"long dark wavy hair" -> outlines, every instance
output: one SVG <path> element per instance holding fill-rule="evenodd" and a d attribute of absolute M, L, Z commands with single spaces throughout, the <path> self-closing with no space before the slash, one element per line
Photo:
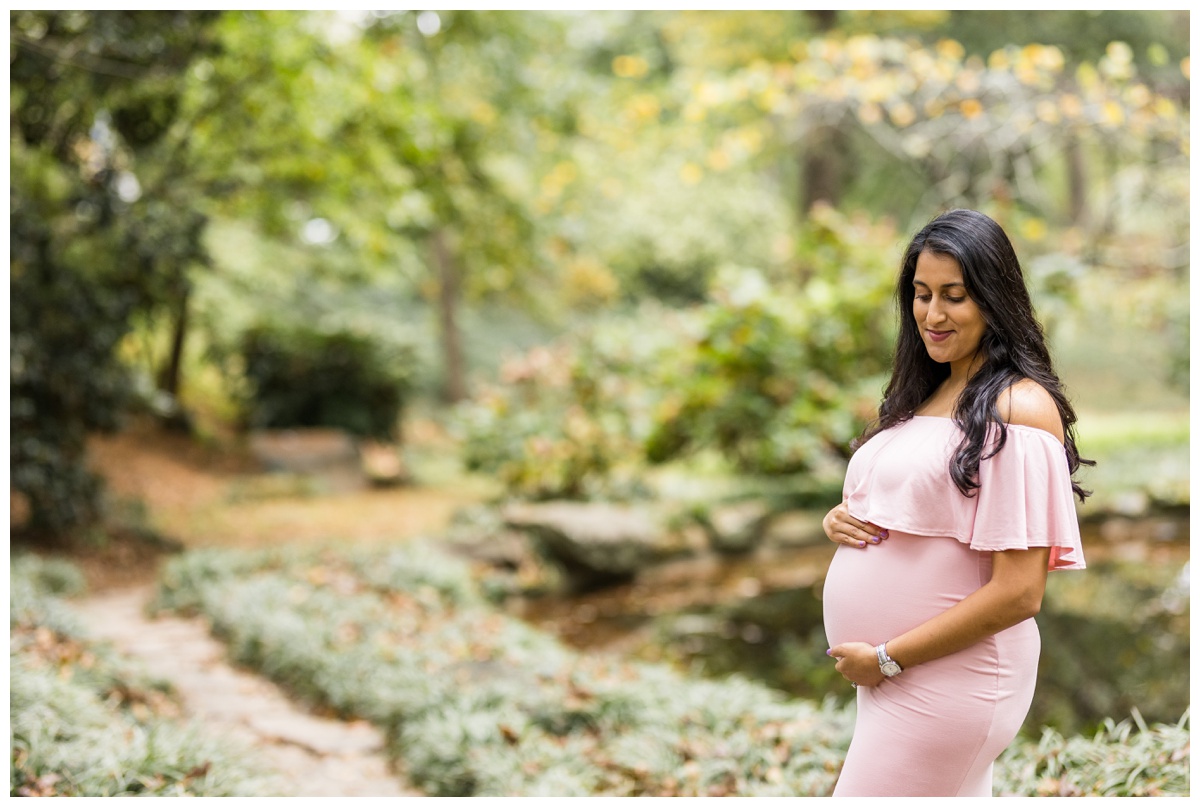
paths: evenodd
<path fill-rule="evenodd" d="M 929 356 L 913 312 L 914 280 L 918 256 L 925 251 L 953 258 L 961 268 L 967 292 L 983 314 L 986 327 L 979 346 L 983 365 L 973 374 L 955 404 L 953 418 L 965 434 L 949 464 L 952 478 L 964 496 L 971 496 L 979 486 L 978 473 L 980 461 L 996 454 L 1006 442 L 1007 428 L 996 405 L 1001 393 L 1025 377 L 1038 383 L 1052 395 L 1064 427 L 1066 453 L 1072 477 L 1079 466 L 1096 464 L 1079 456 L 1074 435 L 1075 413 L 1054 370 L 1042 327 L 1036 319 L 1018 259 L 1004 230 L 988 216 L 973 210 L 954 209 L 935 218 L 915 235 L 904 254 L 895 294 L 901 324 L 894 354 L 892 375 L 884 393 L 878 416 L 851 445 L 855 449 L 880 432 L 912 418 L 914 411 L 950 375 L 950 364 L 936 362 Z M 989 423 L 997 423 L 1001 433 L 993 452 L 983 455 Z M 1072 479 L 1072 489 L 1082 502 L 1090 493 Z"/>

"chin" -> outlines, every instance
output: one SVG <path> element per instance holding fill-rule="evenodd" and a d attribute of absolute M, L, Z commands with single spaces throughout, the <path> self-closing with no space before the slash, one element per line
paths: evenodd
<path fill-rule="evenodd" d="M 939 364 L 948 364 L 960 357 L 945 352 L 937 351 L 927 351 L 932 361 Z"/>

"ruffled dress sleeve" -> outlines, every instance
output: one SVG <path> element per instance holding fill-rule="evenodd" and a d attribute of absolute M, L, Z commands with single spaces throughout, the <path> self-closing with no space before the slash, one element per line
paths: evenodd
<path fill-rule="evenodd" d="M 1049 570 L 1085 569 L 1069 466 L 1065 450 L 1053 435 L 1039 428 L 1008 424 L 1006 442 L 997 454 L 979 463 L 979 488 L 969 497 L 959 492 L 950 475 L 949 464 L 963 433 L 950 418 L 917 416 L 871 438 L 851 459 L 842 494 L 851 516 L 874 525 L 915 535 L 952 537 L 973 549 L 990 552 L 1037 547 L 1050 547 Z M 1000 427 L 992 426 L 985 455 L 995 447 Z"/>
<path fill-rule="evenodd" d="M 996 455 L 980 462 L 979 481 L 969 546 L 982 552 L 1039 547 L 1050 547 L 1049 570 L 1085 569 L 1078 519 L 1074 505 L 1071 477 L 1065 449 L 1054 436 L 1038 428 L 1009 424 L 1005 444 Z"/>

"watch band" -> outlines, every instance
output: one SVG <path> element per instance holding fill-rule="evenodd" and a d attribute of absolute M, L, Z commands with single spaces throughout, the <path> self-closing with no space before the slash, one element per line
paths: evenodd
<path fill-rule="evenodd" d="M 886 642 L 880 644 L 875 648 L 878 662 L 882 673 L 887 677 L 893 677 L 900 674 L 903 670 L 899 664 L 886 653 Z"/>

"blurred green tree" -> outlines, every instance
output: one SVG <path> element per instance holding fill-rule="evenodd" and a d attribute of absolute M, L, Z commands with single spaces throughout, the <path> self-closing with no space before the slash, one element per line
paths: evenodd
<path fill-rule="evenodd" d="M 539 151 L 536 141 L 572 127 L 571 99 L 551 89 L 556 74 L 536 56 L 557 38 L 558 20 L 551 16 L 513 13 L 428 11 L 339 13 L 245 12 L 222 21 L 223 55 L 211 62 L 191 101 L 198 110 L 211 103 L 215 115 L 198 121 L 193 136 L 206 142 L 194 152 L 196 173 L 210 176 L 219 215 L 253 223 L 263 236 L 296 245 L 305 227 L 318 220 L 329 232 L 326 250 L 347 255 L 362 286 L 391 274 L 406 274 L 417 294 L 437 311 L 443 398 L 456 401 L 467 393 L 459 311 L 467 300 L 490 297 L 517 299 L 526 305 L 545 268 L 528 203 Z"/>
<path fill-rule="evenodd" d="M 30 529 L 44 536 L 61 536 L 95 516 L 97 485 L 82 465 L 86 431 L 113 427 L 130 391 L 130 380 L 114 352 L 136 312 L 157 308 L 186 294 L 188 267 L 206 262 L 200 238 L 204 220 L 177 187 L 163 186 L 148 194 L 140 173 L 142 155 L 159 144 L 179 113 L 179 78 L 197 56 L 211 47 L 210 31 L 215 15 L 207 12 L 97 12 L 77 11 L 11 11 L 10 120 L 12 125 L 10 199 L 11 374 L 10 378 L 12 487 L 29 501 Z"/>
<path fill-rule="evenodd" d="M 945 204 L 983 207 L 1025 243 L 1044 249 L 1049 231 L 1062 241 L 1060 266 L 1101 262 L 1181 272 L 1176 244 L 1187 240 L 1187 57 L 1169 13 L 1122 12 L 1116 16 L 974 12 L 771 12 L 80 12 L 12 12 L 13 294 L 22 306 L 13 330 L 14 433 L 51 433 L 62 418 L 47 401 L 75 396 L 75 370 L 36 395 L 30 381 L 77 360 L 88 370 L 111 366 L 133 323 L 163 338 L 149 364 L 159 389 L 179 400 L 188 334 L 202 324 L 207 341 L 236 345 L 241 332 L 263 316 L 288 323 L 363 320 L 392 340 L 410 310 L 433 310 L 443 399 L 467 394 L 464 319 L 483 301 L 566 328 L 575 320 L 652 297 L 674 307 L 702 303 L 715 277 L 743 266 L 761 271 L 768 283 L 807 282 L 805 234 L 816 198 L 840 198 L 841 208 L 893 216 L 902 231 Z M 222 277 L 203 272 L 214 231 L 223 239 L 239 228 L 260 251 L 222 243 Z M 1122 232 L 1151 227 L 1176 252 L 1148 259 Z M 13 467 L 30 468 L 39 441 L 14 441 Z M 844 169 L 820 178 L 834 151 L 846 157 Z M 75 311 L 50 339 L 54 311 Z M 1113 23 L 1127 24 L 1128 42 L 1111 41 Z M 831 138 L 828 154 L 812 144 L 819 130 Z M 105 385 L 116 401 L 125 381 Z M 388 309 L 400 295 L 411 309 Z M 1043 37 L 1035 20 L 1053 21 Z M 223 296 L 203 292 L 223 282 Z"/>
<path fill-rule="evenodd" d="M 466 394 L 457 315 L 464 294 L 509 292 L 537 279 L 531 222 L 505 173 L 502 157 L 519 152 L 530 100 L 541 101 L 524 79 L 524 56 L 547 38 L 548 17 L 504 14 L 345 15 L 274 12 L 12 12 L 11 114 L 14 125 L 12 291 L 18 305 L 13 327 L 14 488 L 29 498 L 37 528 L 60 531 L 88 520 L 96 507 L 95 490 L 81 464 L 85 431 L 113 426 L 131 385 L 116 352 L 135 320 L 167 314 L 170 345 L 155 374 L 164 391 L 177 397 L 190 309 L 190 268 L 208 264 L 204 226 L 212 217 L 243 218 L 281 241 L 343 241 L 366 285 L 416 246 L 433 272 L 416 280 L 439 303 L 447 399 Z"/>

